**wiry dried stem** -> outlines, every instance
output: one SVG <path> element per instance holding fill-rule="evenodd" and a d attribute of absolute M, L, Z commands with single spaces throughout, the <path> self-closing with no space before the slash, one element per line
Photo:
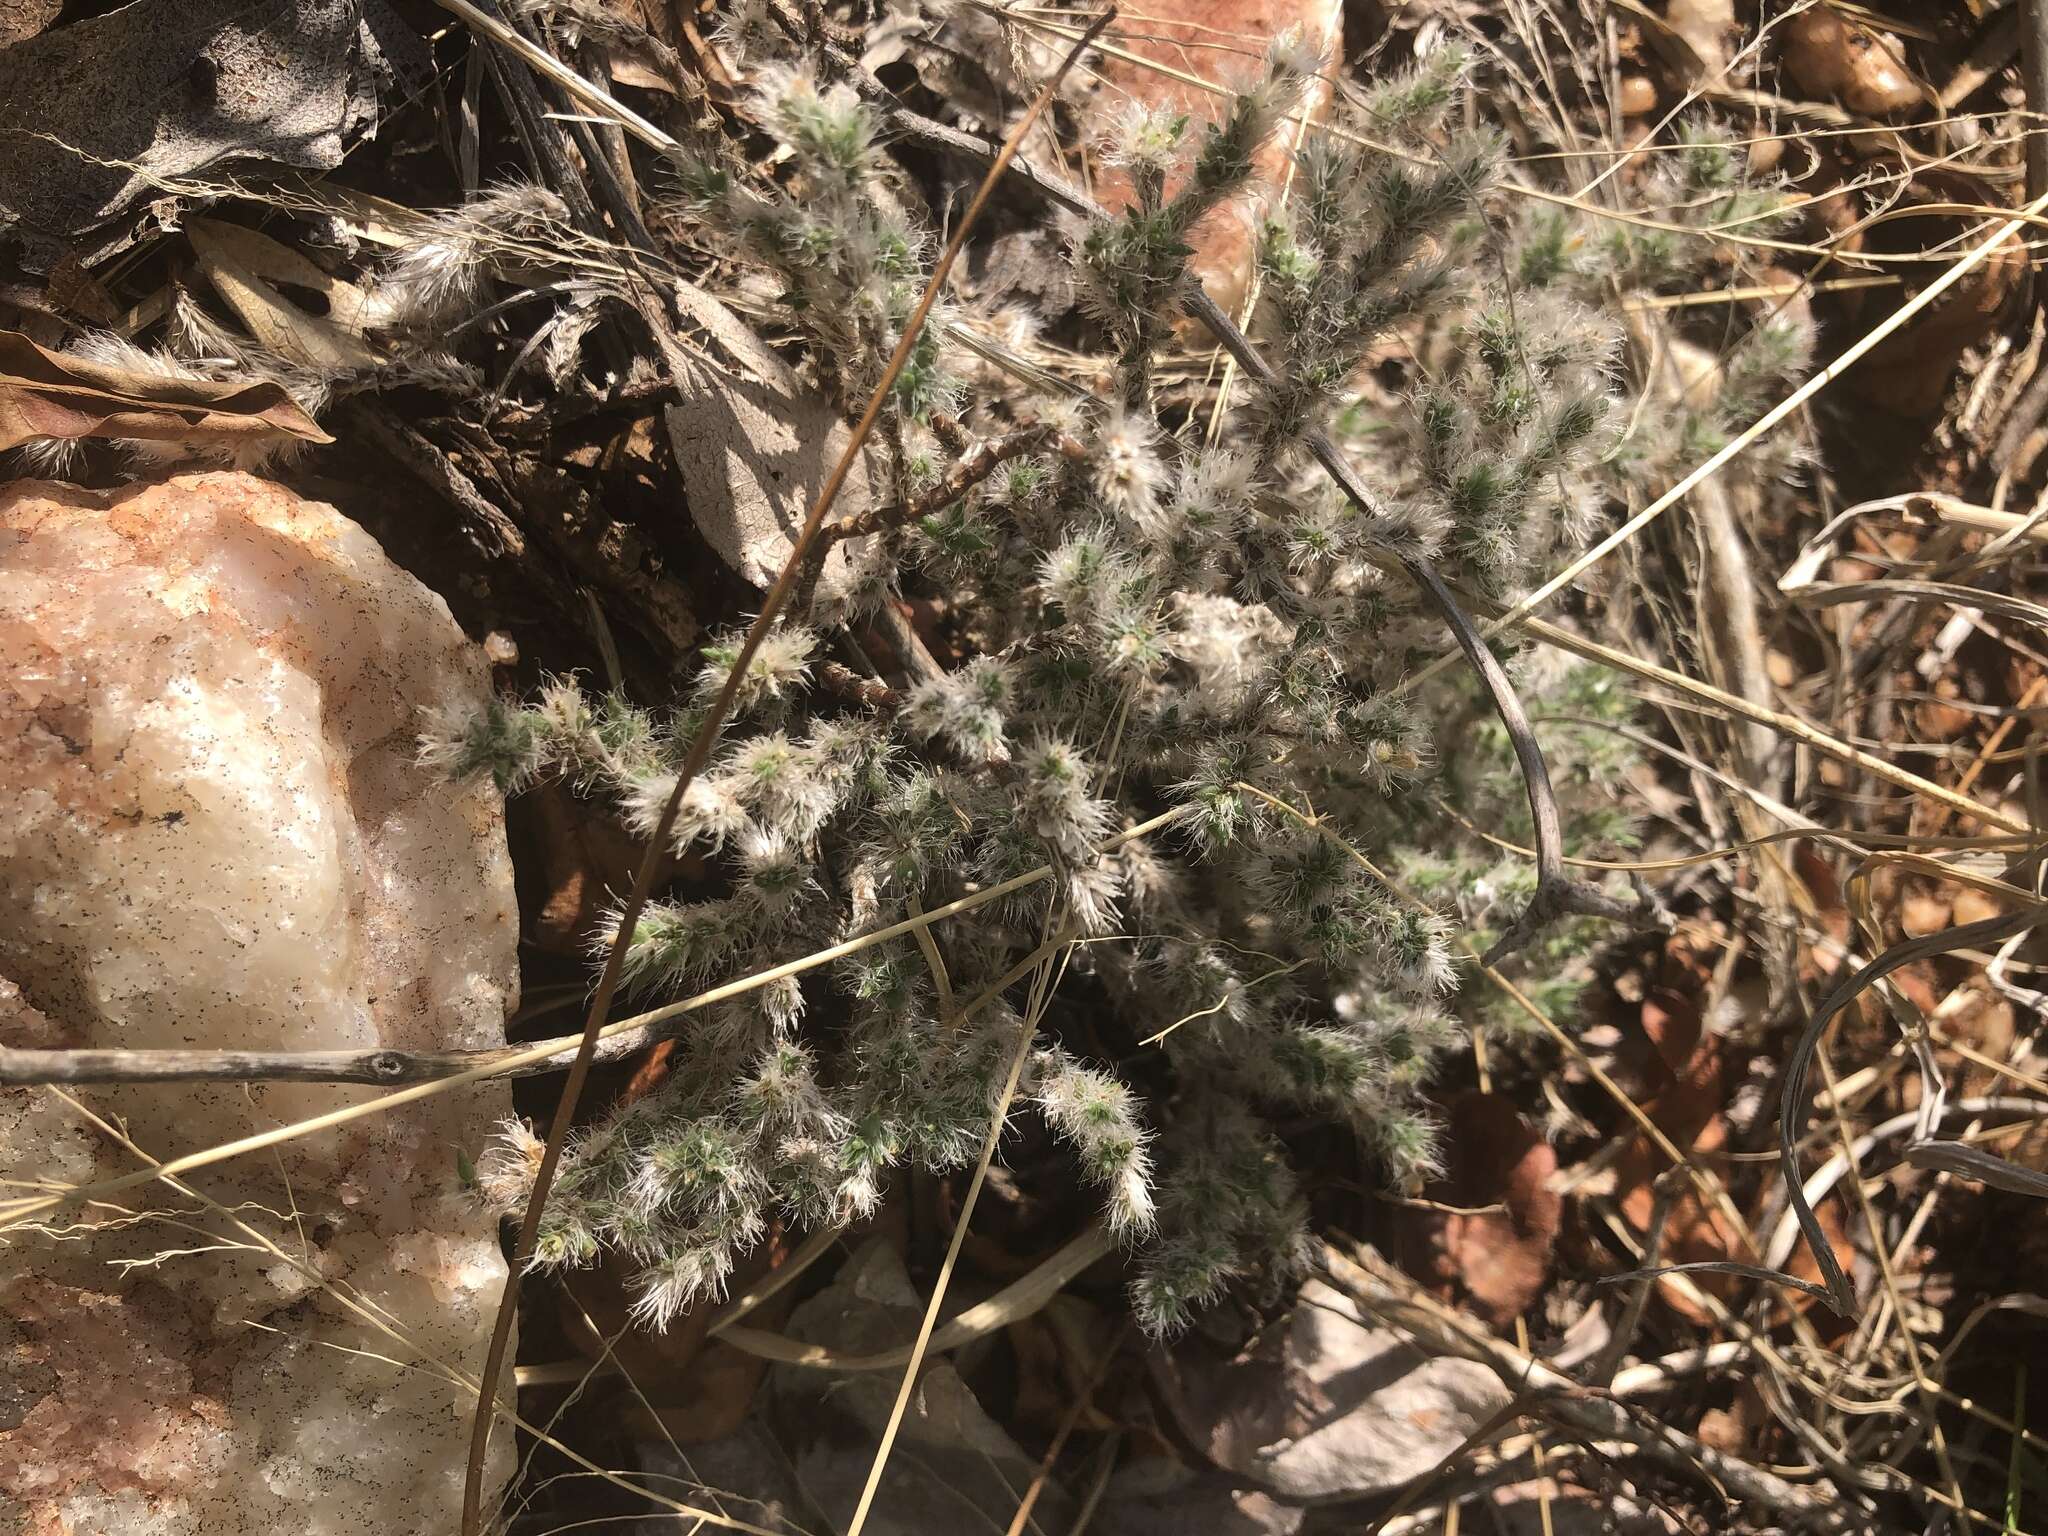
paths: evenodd
<path fill-rule="evenodd" d="M 1052 447 L 1069 457 L 1085 457 L 1085 449 L 1047 424 L 1034 424 L 977 444 L 967 450 L 935 485 L 907 502 L 878 507 L 841 519 L 822 530 L 819 540 L 819 556 L 839 541 L 912 525 L 945 509 L 987 479 L 1002 464 Z"/>
<path fill-rule="evenodd" d="M 1442 615 L 1481 682 L 1509 736 L 1523 778 L 1535 830 L 1538 888 L 1528 907 L 1487 953 L 1485 963 L 1494 964 L 1525 945 L 1553 920 L 1574 913 L 1635 921 L 1655 910 L 1646 893 L 1639 890 L 1635 903 L 1624 902 L 1570 876 L 1564 860 L 1561 816 L 1545 762 L 1524 708 L 1505 672 L 1432 564 L 1423 558 L 1403 556 L 1399 564 Z M 1187 312 L 1205 326 L 1248 375 L 1262 383 L 1274 383 L 1275 375 L 1252 343 L 1205 290 L 1196 285 L 1183 303 Z M 1318 428 L 1305 437 L 1312 455 L 1361 516 L 1373 520 L 1382 515 L 1376 499 L 1328 435 Z"/>
<path fill-rule="evenodd" d="M 1474 1359 L 1494 1370 L 1510 1390 L 1540 1392 L 1545 1416 L 1591 1436 L 1623 1442 L 1640 1455 L 1680 1473 L 1707 1477 L 1738 1500 L 1763 1506 L 1792 1528 L 1832 1532 L 1863 1528 L 1857 1508 L 1823 1490 L 1800 1487 L 1746 1461 L 1711 1448 L 1694 1437 L 1638 1415 L 1610 1393 L 1592 1391 L 1506 1341 L 1494 1337 L 1456 1311 L 1433 1301 L 1365 1249 L 1355 1259 L 1326 1243 L 1322 1254 L 1330 1280 L 1370 1314 L 1394 1327 L 1428 1350 Z"/>
<path fill-rule="evenodd" d="M 505 1076 L 541 1075 L 569 1068 L 582 1037 L 580 1033 L 523 1045 L 468 1051 L 258 1051 L 31 1049 L 0 1046 L 0 1085 L 209 1081 L 294 1081 L 390 1085 L 435 1082 L 480 1071 Z M 602 1028 L 595 1059 L 609 1062 L 627 1057 L 675 1034 L 685 1017 L 1007 898 L 1051 878 L 1057 871 L 1049 863 L 905 919 Z M 1097 855 L 1108 855 L 1186 818 L 1193 809 L 1185 804 L 1129 828 L 1093 847 Z M 362 1108 L 373 1113 L 381 1100 Z"/>
<path fill-rule="evenodd" d="M 527 1204 L 494 1325 L 472 1431 L 463 1502 L 462 1536 L 476 1536 L 481 1528 L 482 1475 L 495 1408 L 495 1386 L 508 1352 L 521 1275 L 535 1254 L 542 1215 L 640 915 L 646 905 L 687 792 L 712 755 L 760 646 L 796 587 L 818 534 L 879 418 L 961 250 L 1023 138 L 1049 104 L 1060 80 L 1115 13 L 1112 9 L 1098 17 L 1012 130 L 931 272 L 929 280 L 862 415 L 808 513 L 803 527 L 686 755 L 624 905 L 553 1120 Z"/>

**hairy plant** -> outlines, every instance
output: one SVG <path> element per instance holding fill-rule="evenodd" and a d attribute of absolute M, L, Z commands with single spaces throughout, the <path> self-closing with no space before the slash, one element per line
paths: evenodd
<path fill-rule="evenodd" d="M 1458 127 L 1466 68 L 1449 52 L 1372 92 L 1359 109 L 1379 147 L 1311 135 L 1287 197 L 1266 193 L 1255 214 L 1259 341 L 1274 369 L 1212 446 L 1158 396 L 1152 360 L 1191 289 L 1191 233 L 1258 193 L 1254 154 L 1297 100 L 1312 61 L 1286 42 L 1263 58 L 1214 121 L 1134 112 L 1111 135 L 1135 190 L 1127 207 L 1071 231 L 1075 288 L 1116 376 L 1110 399 L 1074 401 L 1021 382 L 968 398 L 933 322 L 896 387 L 894 500 L 859 532 L 890 541 L 901 579 L 945 595 L 964 661 L 864 707 L 818 685 L 831 635 L 784 621 L 752 659 L 725 742 L 684 796 L 673 841 L 710 873 L 640 914 L 625 954 L 628 984 L 652 996 L 687 994 L 1042 870 L 997 902 L 839 962 L 822 982 L 786 981 L 693 1014 L 663 1086 L 583 1131 L 548 1204 L 536 1263 L 575 1266 L 611 1249 L 634 1266 L 640 1315 L 659 1324 L 718 1290 L 770 1223 L 839 1224 L 874 1211 L 893 1169 L 956 1170 L 975 1159 L 1022 1029 L 1038 1029 L 1019 1098 L 1065 1145 L 1132 1259 L 1135 1313 L 1155 1333 L 1179 1328 L 1232 1285 L 1272 1286 L 1304 1264 L 1307 1199 L 1278 1125 L 1305 1117 L 1346 1127 L 1388 1182 L 1412 1187 L 1438 1166 L 1437 1132 L 1424 1097 L 1437 1058 L 1464 1035 L 1452 1008 L 1459 927 L 1485 929 L 1527 889 L 1527 864 L 1472 830 L 1527 839 L 1515 759 L 1472 686 L 1452 679 L 1400 696 L 1396 684 L 1446 641 L 1403 562 L 1423 557 L 1475 591 L 1509 596 L 1580 541 L 1606 507 L 1599 456 L 1617 434 L 1614 327 L 1568 290 L 1520 279 L 1529 230 L 1493 209 L 1498 145 Z M 676 169 L 703 232 L 782 276 L 784 313 L 849 400 L 875 384 L 926 279 L 931 238 L 911 220 L 875 119 L 850 89 L 764 62 L 759 113 L 788 151 L 776 182 L 706 161 Z M 679 758 L 739 653 L 721 638 L 667 715 L 557 679 L 533 702 L 432 724 L 425 750 L 452 774 L 491 773 L 507 791 L 558 774 L 650 832 L 675 788 Z M 1572 836 L 1620 846 L 1615 737 L 1581 728 L 1556 743 Z M 1327 431 L 1373 466 L 1369 509 L 1339 498 L 1311 463 L 1310 438 Z M 1627 707 L 1582 672 L 1524 666 L 1523 681 L 1599 724 Z M 1001 998 L 1028 960 L 1067 947 L 1060 995 L 1027 1021 Z M 508 1209 L 523 1202 L 530 1139 L 509 1130 L 483 1184 Z M 1399 400 L 1366 388 L 1367 363 L 1394 339 L 1425 361 Z M 1562 973 L 1584 932 L 1570 927 L 1520 963 Z"/>
<path fill-rule="evenodd" d="M 1534 205 L 1524 214 L 1516 245 L 1516 276 L 1522 288 L 1600 306 L 1622 292 L 1646 299 L 1695 293 L 1712 287 L 1716 268 L 1742 256 L 1719 236 L 1780 236 L 1796 217 L 1797 200 L 1782 176 L 1753 176 L 1727 130 L 1708 119 L 1677 124 L 1675 143 L 1659 146 L 1633 198 L 1655 216 L 1641 221 L 1603 220 L 1552 206 Z M 1637 310 L 1629 328 L 1636 369 L 1645 382 L 1645 403 L 1605 455 L 1613 483 L 1669 481 L 1712 455 L 1769 408 L 1811 366 L 1814 326 L 1804 297 L 1789 293 L 1751 306 L 1728 304 Z M 1783 477 L 1798 465 L 1798 438 L 1773 434 L 1747 450 L 1737 472 L 1760 482 Z M 1753 262 L 1752 278 L 1769 277 L 1773 269 Z"/>

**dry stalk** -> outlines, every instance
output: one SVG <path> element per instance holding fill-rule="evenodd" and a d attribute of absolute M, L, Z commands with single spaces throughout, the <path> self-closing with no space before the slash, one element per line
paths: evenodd
<path fill-rule="evenodd" d="M 1992 944 L 2048 924 L 2048 906 L 2036 908 L 1942 931 L 1897 944 L 1833 986 L 1814 1009 L 1783 1070 L 1780 1110 L 1780 1154 L 1790 1208 L 1822 1274 L 1833 1310 L 1845 1317 L 1854 1315 L 1855 1295 L 1806 1196 L 1798 1174 L 1797 1127 L 1804 1115 L 1807 1073 L 1828 1023 L 1868 988 L 1912 961 L 1983 944 Z"/>
<path fill-rule="evenodd" d="M 356 1051 L 40 1050 L 0 1046 L 0 1086 L 51 1083 L 203 1081 L 298 1081 L 378 1084 L 437 1083 L 450 1087 L 494 1076 L 530 1076 L 568 1069 L 582 1036 L 578 1033 L 515 1047 L 436 1052 Z M 685 1016 L 972 911 L 1051 878 L 1053 866 L 1043 866 L 891 924 L 602 1028 L 597 1060 L 620 1060 L 672 1035 Z M 1096 845 L 1093 852 L 1104 855 L 1183 819 L 1193 808 L 1183 806 L 1155 816 Z M 408 1100 L 374 1100 L 342 1112 L 340 1116 L 265 1133 L 283 1141 Z M 0 1206 L 0 1231 L 18 1211 L 12 1204 Z M 201 1152 L 192 1167 L 218 1159 Z M 74 1197 L 111 1192 L 99 1186 Z M 37 1202 L 38 1212 L 56 1201 Z"/>

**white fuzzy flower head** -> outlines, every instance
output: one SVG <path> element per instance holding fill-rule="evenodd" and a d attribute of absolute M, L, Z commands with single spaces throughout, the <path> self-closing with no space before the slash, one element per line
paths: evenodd
<path fill-rule="evenodd" d="M 1045 601 L 1058 605 L 1070 620 L 1086 621 L 1132 581 L 1133 572 L 1128 562 L 1114 551 L 1114 537 L 1106 527 L 1071 533 L 1043 557 L 1039 567 L 1038 588 Z"/>
<path fill-rule="evenodd" d="M 734 708 L 742 714 L 769 702 L 780 703 L 803 688 L 809 681 L 811 659 L 819 644 L 815 632 L 798 625 L 779 625 L 763 637 L 734 696 Z M 745 641 L 741 636 L 725 634 L 706 647 L 695 689 L 699 702 L 710 702 L 725 686 Z"/>
<path fill-rule="evenodd" d="M 1146 418 L 1119 405 L 1106 416 L 1094 437 L 1097 451 L 1091 463 L 1096 493 L 1108 508 L 1127 522 L 1141 527 L 1150 519 L 1167 474 L 1156 450 L 1156 432 Z"/>
<path fill-rule="evenodd" d="M 1184 137 L 1189 121 L 1188 114 L 1132 100 L 1121 110 L 1104 139 L 1104 154 L 1109 163 L 1134 171 L 1165 175 L 1182 155 Z"/>
<path fill-rule="evenodd" d="M 700 1299 L 720 1299 L 734 1263 L 730 1251 L 722 1246 L 690 1247 L 657 1259 L 642 1272 L 637 1293 L 629 1311 L 634 1321 L 661 1333 Z"/>
<path fill-rule="evenodd" d="M 1274 77 L 1304 81 L 1317 75 L 1325 65 L 1324 52 L 1299 28 L 1289 28 L 1271 40 L 1266 50 L 1265 61 L 1267 73 Z"/>
<path fill-rule="evenodd" d="M 731 786 L 732 793 L 770 828 L 792 839 L 805 840 L 821 827 L 839 802 L 841 790 L 814 745 L 793 743 L 785 733 L 776 731 L 751 739 L 733 751 L 722 766 L 719 777 Z"/>
<path fill-rule="evenodd" d="M 752 826 L 746 810 L 728 778 L 709 774 L 695 779 L 685 792 L 671 834 L 671 846 L 680 855 L 700 844 L 716 853 Z M 627 826 L 638 838 L 652 838 L 677 784 L 676 774 L 655 774 L 633 780 L 622 795 Z"/>
<path fill-rule="evenodd" d="M 761 100 L 781 136 L 801 155 L 809 170 L 851 190 L 875 168 L 875 120 L 850 87 L 840 83 L 821 91 L 811 75 L 778 67 L 762 70 Z"/>
<path fill-rule="evenodd" d="M 1006 762 L 1011 752 L 1004 737 L 1006 708 L 1012 701 L 1016 687 L 1008 667 L 998 658 L 980 656 L 957 672 L 921 683 L 913 689 L 905 709 L 905 720 L 916 733 L 940 740 L 970 762 Z"/>
<path fill-rule="evenodd" d="M 1115 862 L 1097 857 L 1085 865 L 1077 865 L 1068 871 L 1062 885 L 1069 913 L 1080 933 L 1091 937 L 1110 933 L 1116 928 L 1119 917 L 1118 901 L 1122 891 L 1121 873 Z"/>
<path fill-rule="evenodd" d="M 523 1119 L 509 1118 L 502 1120 L 475 1165 L 477 1191 L 492 1210 L 504 1215 L 522 1211 L 530 1198 L 545 1148 L 544 1142 Z"/>
<path fill-rule="evenodd" d="M 1449 941 L 1450 924 L 1438 914 L 1403 909 L 1388 923 L 1382 944 L 1383 960 L 1392 980 L 1413 994 L 1432 997 L 1448 991 L 1456 977 Z"/>
<path fill-rule="evenodd" d="M 1095 846 L 1107 838 L 1112 822 L 1109 805 L 1091 794 L 1094 770 L 1072 744 L 1053 738 L 1039 740 L 1018 762 L 1024 778 L 1021 807 L 1036 833 L 1066 858 L 1079 864 L 1092 858 Z"/>
<path fill-rule="evenodd" d="M 801 857 L 788 839 L 781 833 L 758 827 L 749 827 L 737 838 L 742 896 L 767 916 L 785 916 L 817 888 L 810 863 Z"/>

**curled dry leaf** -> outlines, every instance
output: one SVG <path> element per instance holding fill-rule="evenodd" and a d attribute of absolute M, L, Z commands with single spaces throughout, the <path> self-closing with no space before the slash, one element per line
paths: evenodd
<path fill-rule="evenodd" d="M 289 438 L 324 444 L 333 440 L 275 383 L 236 384 L 173 379 L 75 358 L 42 348 L 19 333 L 0 330 L 0 451 L 37 439 L 132 439 L 240 449 Z"/>
<path fill-rule="evenodd" d="M 541 785 L 515 805 L 510 828 L 523 859 L 521 869 L 534 875 L 521 893 L 526 940 L 547 952 L 568 956 L 586 955 L 608 905 L 629 887 L 646 849 L 603 806 L 575 795 L 566 784 L 553 782 Z M 664 884 L 679 872 L 692 876 L 701 874 L 701 861 L 693 856 L 682 861 L 664 858 L 656 878 Z"/>
<path fill-rule="evenodd" d="M 933 1531 L 1001 1530 L 1016 1509 L 1019 1493 L 1038 1472 L 1038 1456 L 1024 1449 L 981 1404 L 968 1380 L 950 1359 L 927 1357 L 908 1404 L 866 1528 L 874 1536 L 924 1536 Z M 901 1364 L 893 1369 L 842 1376 L 807 1366 L 780 1364 L 771 1367 L 763 1412 L 820 1515 L 813 1529 L 845 1530 L 873 1462 L 875 1442 L 892 1416 Z M 916 1335 L 924 1303 L 891 1243 L 876 1237 L 859 1246 L 827 1287 L 795 1306 L 787 1331 L 833 1358 L 892 1354 Z M 1072 1518 L 1073 1502 L 1056 1478 L 1046 1481 L 1033 1520 L 1045 1532 L 1066 1530 Z"/>
<path fill-rule="evenodd" d="M 1812 96 L 1836 98 L 1852 112 L 1882 118 L 1909 109 L 1927 99 L 1927 90 L 1906 65 L 1902 42 L 1894 35 L 1872 29 L 1825 6 L 1817 6 L 1792 17 L 1784 26 L 1783 62 L 1795 85 Z"/>
<path fill-rule="evenodd" d="M 1730 41 L 1736 26 L 1732 0 L 1668 0 L 1663 20 L 1668 32 L 1690 50 L 1695 66 L 1686 79 L 1689 85 L 1710 85 L 1720 80 L 1727 67 Z M 1667 57 L 1675 50 L 1666 48 Z"/>

